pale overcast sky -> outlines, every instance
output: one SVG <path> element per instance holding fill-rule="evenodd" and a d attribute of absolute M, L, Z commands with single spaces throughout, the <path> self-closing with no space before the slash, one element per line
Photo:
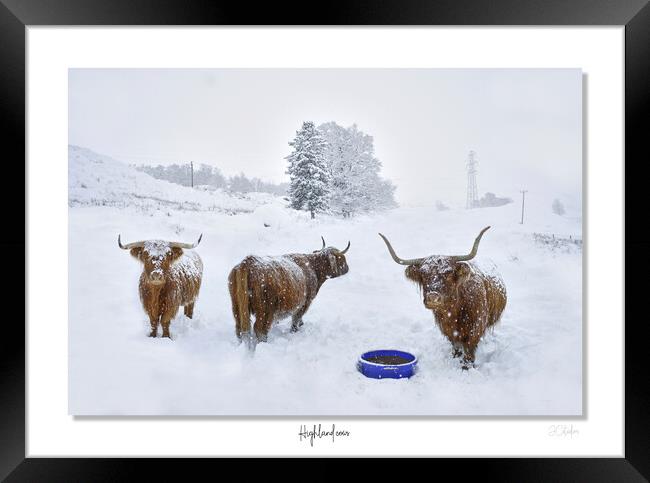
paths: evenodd
<path fill-rule="evenodd" d="M 216 165 L 228 176 L 239 172 L 277 182 L 287 180 L 285 156 L 291 151 L 288 142 L 305 119 L 319 123 L 333 121 L 345 126 L 356 123 L 358 128 L 374 137 L 376 155 L 383 164 L 383 175 L 399 186 L 396 195 L 401 204 L 430 203 L 438 199 L 461 205 L 465 200 L 466 180 L 465 161 L 470 150 L 476 151 L 479 162 L 477 183 L 480 195 L 490 190 L 498 195 L 516 197 L 520 188 L 543 191 L 548 195 L 581 199 L 582 159 L 582 78 L 580 69 L 123 69 L 71 69 L 69 73 L 69 142 L 127 162 L 161 164 L 193 161 Z"/>

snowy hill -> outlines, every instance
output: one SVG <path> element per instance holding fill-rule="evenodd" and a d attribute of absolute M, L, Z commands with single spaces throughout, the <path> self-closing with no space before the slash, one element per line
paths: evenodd
<path fill-rule="evenodd" d="M 582 412 L 582 268 L 581 217 L 575 211 L 561 217 L 551 212 L 551 200 L 527 194 L 525 224 L 520 224 L 521 207 L 517 202 L 496 208 L 438 211 L 432 206 L 407 207 L 346 219 L 324 216 L 309 219 L 309 214 L 288 209 L 279 197 L 234 198 L 226 194 L 194 190 L 154 179 L 123 164 L 81 148 L 70 147 L 69 286 L 70 414 L 145 414 L 416 415 L 576 415 Z M 341 247 L 352 241 L 347 257 L 350 272 L 341 278 L 326 281 L 304 319 L 306 323 L 298 333 L 290 333 L 288 320 L 278 323 L 252 356 L 236 339 L 227 285 L 228 271 L 247 254 L 270 255 L 318 250 L 322 234 L 329 245 Z M 401 257 L 467 253 L 480 228 L 492 226 L 483 238 L 476 259 L 477 265 L 496 268 L 505 281 L 509 299 L 501 321 L 478 347 L 475 370 L 461 371 L 447 340 L 441 335 L 415 286 L 404 278 L 404 268 L 392 262 L 377 232 L 386 234 Z M 119 232 L 124 242 L 154 237 L 189 242 L 204 234 L 196 251 L 204 261 L 203 282 L 192 321 L 180 313 L 171 323 L 172 339 L 148 339 L 149 323 L 138 299 L 137 282 L 142 266 L 116 245 Z M 358 373 L 354 364 L 362 351 L 392 347 L 413 352 L 419 358 L 419 372 L 409 380 L 370 380 Z"/>
<path fill-rule="evenodd" d="M 193 189 L 154 178 L 110 157 L 98 154 L 88 149 L 70 145 L 68 157 L 69 207 L 87 205 L 98 206 L 134 207 L 144 210 L 157 210 L 168 209 L 198 211 L 214 211 L 228 213 L 252 212 L 257 206 L 268 203 L 278 202 L 277 197 L 262 193 L 254 193 L 247 195 L 233 195 L 219 190 Z"/>

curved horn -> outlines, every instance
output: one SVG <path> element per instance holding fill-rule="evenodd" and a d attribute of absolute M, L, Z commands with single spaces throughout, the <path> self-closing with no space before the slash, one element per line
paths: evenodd
<path fill-rule="evenodd" d="M 175 242 L 170 242 L 170 247 L 174 247 L 178 248 L 189 249 L 195 248 L 200 242 L 202 238 L 202 233 L 194 244 Z"/>
<path fill-rule="evenodd" d="M 125 250 L 144 246 L 144 241 L 133 242 L 125 245 L 124 246 L 121 242 L 121 235 L 118 234 L 118 245 L 121 249 L 125 249 Z"/>
<path fill-rule="evenodd" d="M 347 247 L 342 251 L 340 251 L 340 254 L 344 254 L 349 250 L 350 246 L 350 242 L 349 240 Z"/>
<path fill-rule="evenodd" d="M 402 265 L 411 265 L 418 264 L 425 260 L 425 258 L 409 259 L 402 259 L 397 256 L 395 252 L 387 238 L 383 234 L 379 233 L 379 236 L 383 239 L 387 246 L 389 252 L 395 262 Z"/>
<path fill-rule="evenodd" d="M 491 226 L 487 226 L 479 233 L 475 240 L 471 251 L 468 255 L 458 256 L 451 256 L 450 258 L 454 261 L 468 261 L 474 258 L 476 255 L 480 241 L 485 231 L 487 231 Z"/>
<path fill-rule="evenodd" d="M 325 248 L 326 244 L 324 239 L 322 235 L 321 237 L 322 241 L 322 246 L 321 250 Z"/>

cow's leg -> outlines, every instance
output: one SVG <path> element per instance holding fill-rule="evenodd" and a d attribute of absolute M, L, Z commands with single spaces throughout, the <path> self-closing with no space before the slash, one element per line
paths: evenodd
<path fill-rule="evenodd" d="M 266 342 L 266 337 L 270 331 L 272 327 L 273 323 L 273 319 L 274 318 L 270 317 L 268 318 L 267 319 L 264 328 L 265 335 L 265 339 L 264 339 Z"/>
<path fill-rule="evenodd" d="M 268 332 L 270 329 L 271 322 L 270 317 L 266 314 L 256 314 L 256 317 L 254 325 L 254 330 L 257 341 L 262 342 L 266 342 L 268 337 Z"/>
<path fill-rule="evenodd" d="M 161 320 L 161 325 L 163 330 L 162 335 L 163 338 L 171 338 L 169 330 L 169 328 L 171 320 Z"/>
<path fill-rule="evenodd" d="M 467 370 L 471 367 L 474 367 L 476 345 L 465 345 L 463 349 L 463 357 L 461 362 L 463 370 Z"/>
<path fill-rule="evenodd" d="M 462 348 L 461 346 L 457 344 L 453 344 L 453 350 L 452 354 L 453 358 L 457 358 L 462 356 L 463 352 Z"/>
<path fill-rule="evenodd" d="M 240 342 L 242 341 L 244 336 L 248 337 L 248 333 L 244 334 L 242 332 L 242 325 L 239 316 L 238 312 L 234 312 L 236 335 L 238 339 Z"/>
<path fill-rule="evenodd" d="M 169 319 L 166 320 L 161 320 L 161 325 L 163 330 L 162 335 L 163 338 L 171 338 L 169 330 L 171 320 Z"/>
<path fill-rule="evenodd" d="M 292 323 L 291 332 L 297 332 L 303 324 L 302 318 L 308 309 L 311 303 L 306 302 L 304 306 L 299 309 L 292 317 Z"/>
<path fill-rule="evenodd" d="M 194 302 L 191 303 L 184 306 L 184 312 L 185 316 L 191 319 L 192 319 L 193 316 Z"/>
<path fill-rule="evenodd" d="M 163 330 L 162 337 L 165 338 L 171 338 L 169 329 L 171 321 L 176 314 L 178 307 L 173 310 L 169 310 L 165 311 L 161 317 L 161 325 Z"/>
<path fill-rule="evenodd" d="M 250 334 L 250 322 L 245 326 L 242 320 L 242 315 L 238 307 L 236 305 L 233 309 L 233 316 L 235 320 L 235 333 L 237 338 L 240 342 L 244 341 L 248 341 Z"/>
<path fill-rule="evenodd" d="M 159 323 L 159 317 L 155 317 L 155 318 L 150 316 L 150 321 L 151 331 L 149 335 L 149 337 L 157 337 L 157 331 Z"/>
<path fill-rule="evenodd" d="M 454 333 L 450 334 L 445 333 L 452 346 L 452 357 L 455 358 L 462 356 L 463 352 L 463 346 L 461 342 L 460 342 L 455 334 L 457 334 L 457 330 L 452 332 Z"/>
<path fill-rule="evenodd" d="M 292 321 L 291 332 L 295 333 L 296 332 L 302 327 L 303 323 L 302 318 L 300 318 L 294 315 L 292 318 Z"/>

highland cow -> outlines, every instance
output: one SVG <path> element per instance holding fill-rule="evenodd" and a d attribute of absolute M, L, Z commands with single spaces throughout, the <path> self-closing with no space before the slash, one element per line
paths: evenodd
<path fill-rule="evenodd" d="M 350 242 L 344 250 L 325 246 L 325 241 L 321 236 L 323 243 L 322 248 L 310 254 L 291 254 L 275 257 L 248 256 L 232 269 L 228 278 L 233 313 L 236 323 L 236 335 L 240 340 L 251 337 L 251 315 L 255 316 L 254 330 L 255 336 L 254 341 L 266 341 L 268 333 L 274 321 L 288 317 L 292 318 L 291 332 L 297 331 L 303 324 L 302 318 L 316 296 L 320 288 L 327 279 L 338 277 L 347 273 L 348 269 L 345 254 L 349 250 Z"/>
<path fill-rule="evenodd" d="M 159 324 L 163 330 L 162 337 L 171 338 L 169 330 L 170 321 L 176 316 L 180 306 L 184 306 L 184 313 L 188 318 L 192 318 L 195 303 L 201 285 L 203 265 L 200 256 L 192 250 L 201 242 L 202 234 L 197 242 L 193 244 L 153 240 L 135 242 L 123 245 L 118 235 L 118 246 L 125 250 L 130 250 L 131 255 L 143 263 L 143 270 L 139 282 L 139 295 L 144 309 L 149 317 L 151 328 L 150 337 L 156 337 Z"/>
<path fill-rule="evenodd" d="M 424 306 L 432 311 L 436 322 L 441 331 L 452 344 L 454 357 L 462 357 L 462 368 L 467 369 L 469 365 L 474 365 L 476 347 L 487 329 L 494 326 L 499 320 L 506 304 L 506 292 L 504 282 L 497 273 L 486 273 L 470 262 L 476 255 L 479 243 L 488 226 L 479 233 L 469 254 L 460 256 L 431 256 L 422 258 L 405 260 L 398 257 L 387 238 L 380 233 L 394 261 L 402 265 L 406 265 L 405 274 L 408 279 L 416 283 L 422 292 Z"/>

